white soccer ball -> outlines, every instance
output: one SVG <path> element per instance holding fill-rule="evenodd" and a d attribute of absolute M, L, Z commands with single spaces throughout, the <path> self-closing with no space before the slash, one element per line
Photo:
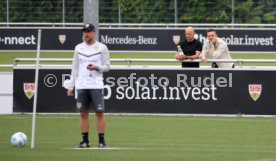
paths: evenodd
<path fill-rule="evenodd" d="M 22 132 L 18 132 L 14 134 L 13 134 L 11 138 L 11 142 L 13 146 L 20 147 L 22 147 L 26 145 L 27 141 L 27 136 Z"/>

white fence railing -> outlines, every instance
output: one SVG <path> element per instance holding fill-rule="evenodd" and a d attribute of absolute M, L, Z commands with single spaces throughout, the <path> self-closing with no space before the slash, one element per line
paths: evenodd
<path fill-rule="evenodd" d="M 207 59 L 207 63 L 218 62 L 230 63 L 234 63 L 240 66 L 241 68 L 244 64 L 245 63 L 276 63 L 276 59 Z M 131 66 L 133 62 L 134 63 L 138 63 L 136 62 L 142 63 L 140 62 L 151 63 L 159 63 L 157 62 L 164 63 L 169 63 L 176 62 L 174 63 L 181 62 L 181 61 L 174 59 L 140 59 L 127 58 L 123 59 L 110 59 L 111 62 L 118 62 L 127 63 L 128 66 Z M 73 59 L 71 58 L 40 58 L 40 62 L 72 62 Z M 19 62 L 34 62 L 37 60 L 34 58 L 15 58 L 14 61 L 13 66 L 17 66 Z M 201 63 L 202 62 L 200 59 L 196 59 L 194 60 L 183 60 L 183 62 L 197 62 Z"/>
<path fill-rule="evenodd" d="M 118 59 L 114 58 L 116 59 L 110 59 L 111 62 L 118 62 L 125 63 L 129 67 L 133 65 L 133 63 L 180 63 L 181 61 L 174 59 L 136 59 L 130 58 Z M 276 59 L 207 59 L 207 63 L 218 62 L 231 63 L 231 62 L 236 64 L 237 66 L 242 67 L 243 67 L 245 63 L 276 63 Z M 16 67 L 20 65 L 25 66 L 33 66 L 36 60 L 35 58 L 15 58 L 13 64 L 0 64 L 0 68 L 11 68 Z M 40 58 L 40 63 L 45 63 L 40 65 L 43 66 L 51 65 L 60 66 L 66 66 L 61 64 L 56 64 L 58 62 L 62 63 L 65 62 L 71 63 L 73 59 L 71 58 Z M 195 59 L 197 60 L 183 60 L 183 62 L 197 62 L 201 63 L 203 62 L 199 59 Z M 25 64 L 29 62 L 32 64 Z M 20 63 L 24 63 L 23 65 Z M 50 64 L 52 63 L 56 63 L 54 64 Z"/>
<path fill-rule="evenodd" d="M 102 28 L 131 28 L 135 27 L 152 28 L 183 28 L 189 26 L 191 26 L 199 28 L 246 28 L 275 28 L 276 24 L 233 24 L 229 23 L 227 24 L 219 23 L 221 24 L 207 23 L 177 23 L 179 24 L 171 23 L 157 23 L 159 24 L 153 23 L 99 23 L 99 27 Z M 58 27 L 80 27 L 84 24 L 82 23 L 35 23 L 15 22 L 17 23 L 9 22 L 0 22 L 0 27 L 49 27 L 53 28 Z"/>
<path fill-rule="evenodd" d="M 12 68 L 13 66 L 14 65 L 8 64 L 0 64 L 0 68 Z"/>

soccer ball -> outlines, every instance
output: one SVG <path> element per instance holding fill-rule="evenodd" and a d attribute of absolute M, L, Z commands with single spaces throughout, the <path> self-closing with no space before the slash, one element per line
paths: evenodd
<path fill-rule="evenodd" d="M 27 141 L 27 136 L 22 132 L 18 132 L 14 134 L 13 134 L 11 138 L 11 142 L 13 146 L 18 147 L 22 147 L 26 145 Z"/>

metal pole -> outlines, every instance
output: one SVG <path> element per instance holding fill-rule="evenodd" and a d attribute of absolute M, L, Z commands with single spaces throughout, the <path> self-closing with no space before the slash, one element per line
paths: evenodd
<path fill-rule="evenodd" d="M 8 23 L 10 22 L 9 17 L 9 0 L 6 0 L 6 16 L 7 26 L 9 26 Z"/>
<path fill-rule="evenodd" d="M 84 2 L 84 14 L 83 16 L 84 20 L 83 18 L 84 23 L 92 23 L 96 28 L 96 39 L 99 40 L 99 24 L 98 26 L 99 22 L 99 0 L 83 0 Z"/>
<path fill-rule="evenodd" d="M 41 36 L 41 29 L 38 30 L 37 48 L 36 60 L 35 77 L 35 91 L 34 96 L 33 109 L 32 126 L 32 130 L 31 145 L 32 150 L 35 146 L 35 135 L 36 119 L 37 102 L 38 92 L 38 86 L 39 70 L 39 64 L 40 52 Z"/>
<path fill-rule="evenodd" d="M 118 4 L 119 2 L 118 7 L 118 16 L 119 26 L 121 22 L 121 4 L 120 0 L 118 0 Z"/>
<path fill-rule="evenodd" d="M 63 6 L 62 13 L 63 21 L 62 19 L 63 25 L 64 28 L 65 20 L 65 0 L 63 0 Z"/>
<path fill-rule="evenodd" d="M 232 24 L 236 23 L 235 22 L 235 14 L 234 16 L 235 13 L 234 9 L 235 11 L 235 0 L 232 0 Z"/>
<path fill-rule="evenodd" d="M 177 0 L 175 0 L 175 7 L 174 5 L 175 11 L 175 16 L 174 14 L 175 18 L 175 23 L 176 25 L 178 20 L 177 15 Z"/>

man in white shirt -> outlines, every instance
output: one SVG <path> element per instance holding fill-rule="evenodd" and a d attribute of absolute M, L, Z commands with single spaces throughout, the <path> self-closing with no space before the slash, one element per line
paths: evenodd
<path fill-rule="evenodd" d="M 206 55 L 211 55 L 209 56 L 213 59 L 232 59 L 230 55 L 228 47 L 225 41 L 224 41 L 218 37 L 216 32 L 214 29 L 210 29 L 208 30 L 207 31 L 207 38 L 208 40 L 204 43 L 203 47 L 202 52 L 200 55 L 201 60 L 204 62 L 206 62 Z M 234 63 L 227 63 L 215 62 L 217 63 L 212 63 L 212 68 L 234 68 Z"/>
<path fill-rule="evenodd" d="M 97 129 L 99 138 L 99 147 L 106 147 L 104 136 L 105 130 L 105 120 L 104 113 L 105 109 L 104 102 L 103 90 L 104 86 L 103 79 L 103 72 L 109 71 L 110 64 L 108 48 L 103 44 L 95 40 L 95 27 L 91 24 L 85 24 L 82 29 L 83 33 L 84 41 L 76 46 L 75 49 L 73 62 L 71 76 L 71 83 L 67 93 L 68 96 L 73 96 L 74 85 L 77 90 L 77 101 L 76 106 L 80 113 L 80 124 L 82 135 L 83 140 L 79 143 L 79 148 L 86 148 L 90 147 L 89 140 L 89 107 L 91 106 L 95 109 Z"/>

